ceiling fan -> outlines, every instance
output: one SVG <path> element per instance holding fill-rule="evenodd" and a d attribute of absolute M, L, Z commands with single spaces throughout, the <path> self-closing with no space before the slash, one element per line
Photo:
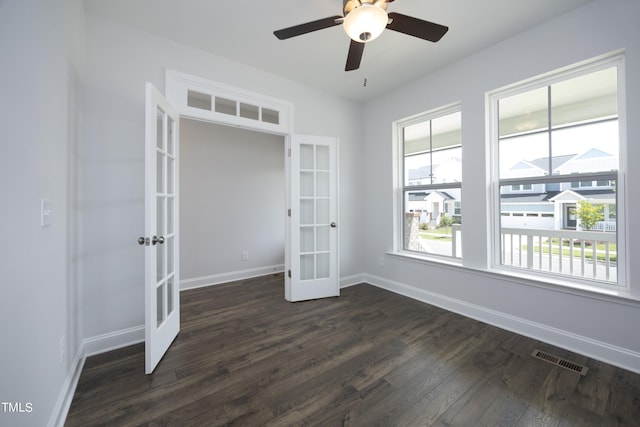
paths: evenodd
<path fill-rule="evenodd" d="M 365 43 L 372 41 L 380 35 L 385 28 L 433 42 L 439 41 L 449 29 L 442 25 L 394 12 L 386 13 L 387 4 L 395 0 L 343 0 L 343 16 L 337 15 L 274 31 L 274 35 L 279 39 L 282 40 L 342 24 L 344 29 L 351 39 L 346 63 L 345 71 L 355 70 L 359 68 L 363 54 Z"/>

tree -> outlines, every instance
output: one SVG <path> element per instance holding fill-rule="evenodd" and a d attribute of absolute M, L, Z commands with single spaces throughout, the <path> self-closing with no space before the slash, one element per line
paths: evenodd
<path fill-rule="evenodd" d="M 581 225 L 584 230 L 590 230 L 600 221 L 604 220 L 604 205 L 595 205 L 586 201 L 582 200 L 578 202 L 579 207 L 577 213 L 577 214 L 580 219 Z"/>
<path fill-rule="evenodd" d="M 440 229 L 441 228 L 445 228 L 447 231 L 448 234 L 448 229 L 453 223 L 453 222 L 452 218 L 443 213 L 441 216 L 439 224 Z"/>

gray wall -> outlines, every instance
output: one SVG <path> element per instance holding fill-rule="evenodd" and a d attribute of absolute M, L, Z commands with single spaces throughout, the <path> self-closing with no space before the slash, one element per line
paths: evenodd
<path fill-rule="evenodd" d="M 638 302 L 557 288 L 542 283 L 501 277 L 488 270 L 486 196 L 487 192 L 484 97 L 486 91 L 623 47 L 627 53 L 628 165 L 639 163 L 640 109 L 640 53 L 640 4 L 635 0 L 601 0 L 529 30 L 364 105 L 357 104 L 218 57 L 84 14 L 81 0 L 5 0 L 0 2 L 1 90 L 0 117 L 2 121 L 2 227 L 0 321 L 3 326 L 0 379 L 1 401 L 32 403 L 33 413 L 13 416 L 0 412 L 0 425 L 46 425 L 66 395 L 82 345 L 98 352 L 131 339 L 139 339 L 143 320 L 144 252 L 135 242 L 144 227 L 144 105 L 144 81 L 150 81 L 163 90 L 165 67 L 290 101 L 295 105 L 295 132 L 339 137 L 340 141 L 341 276 L 365 277 L 370 282 L 640 371 L 640 337 L 635 330 L 640 313 Z M 464 205 L 474 204 L 479 214 L 465 217 L 465 269 L 412 261 L 384 254 L 392 248 L 391 121 L 455 101 L 462 101 L 464 157 L 478 160 L 464 167 Z M 640 224 L 628 220 L 628 256 L 633 297 L 638 299 L 640 265 L 634 262 L 640 252 Z M 640 209 L 640 170 L 631 167 L 626 176 L 628 214 Z M 40 199 L 51 198 L 54 213 L 51 227 L 40 228 Z M 385 257 L 385 267 L 378 267 L 379 257 Z"/>
<path fill-rule="evenodd" d="M 103 351 L 114 345 L 121 345 L 129 340 L 140 340 L 143 336 L 141 327 L 144 323 L 144 250 L 135 242 L 144 229 L 144 83 L 150 81 L 163 92 L 165 68 L 169 68 L 290 102 L 294 105 L 294 131 L 303 134 L 334 136 L 340 140 L 340 175 L 341 271 L 342 277 L 363 273 L 361 253 L 363 230 L 361 226 L 362 150 L 361 105 L 222 58 L 87 14 L 87 71 L 84 155 L 81 165 L 84 179 L 82 183 L 83 233 L 84 255 L 81 260 L 84 285 L 82 304 L 84 308 L 84 335 L 90 342 L 89 351 Z M 253 251 L 249 247 L 251 263 Z M 220 200 L 225 205 L 231 200 Z"/>
<path fill-rule="evenodd" d="M 285 190 L 284 141 L 283 137 L 197 121 L 182 119 L 180 125 L 180 269 L 183 288 L 223 282 L 235 277 L 258 275 L 283 269 L 285 244 Z M 248 251 L 248 260 L 243 261 L 240 254 Z"/>
<path fill-rule="evenodd" d="M 78 293 L 75 259 L 78 248 L 77 243 L 75 183 L 77 178 L 76 161 L 80 131 L 84 41 L 82 4 L 76 1 L 22 0 L 0 1 L 0 93 L 1 153 L 0 182 L 0 218 L 2 241 L 0 248 L 0 322 L 2 334 L 0 348 L 0 402 L 21 403 L 23 410 L 29 402 L 33 412 L 12 414 L 0 409 L 0 426 L 47 426 L 70 369 L 78 344 L 80 322 L 77 301 Z M 44 198 L 50 199 L 53 212 L 51 225 L 42 229 L 40 225 L 40 201 Z"/>
<path fill-rule="evenodd" d="M 640 255 L 640 225 L 634 220 L 640 207 L 640 169 L 632 166 L 640 162 L 640 122 L 636 119 L 640 114 L 640 42 L 640 27 L 637 22 L 640 11 L 640 3 L 635 0 L 603 1 L 591 4 L 531 29 L 370 102 L 365 105 L 365 173 L 367 209 L 365 229 L 377 231 L 367 233 L 364 263 L 368 281 L 483 320 L 618 364 L 640 372 L 640 338 L 636 326 L 640 317 L 640 265 L 635 261 Z M 626 89 L 628 153 L 627 194 L 627 228 L 632 300 L 550 286 L 542 282 L 506 277 L 491 272 L 489 265 L 489 178 L 485 169 L 489 153 L 485 129 L 485 92 L 622 48 L 626 49 Z M 392 126 L 393 121 L 448 104 L 462 102 L 463 144 L 463 223 L 464 269 L 388 255 L 393 243 Z M 378 267 L 378 261 L 381 256 L 386 258 L 385 267 Z"/>

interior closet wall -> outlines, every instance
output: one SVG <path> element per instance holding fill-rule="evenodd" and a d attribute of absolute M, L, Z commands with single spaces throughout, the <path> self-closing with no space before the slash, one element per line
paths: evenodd
<path fill-rule="evenodd" d="M 182 119 L 181 123 L 180 180 L 180 227 L 181 231 L 180 250 L 181 283 L 183 288 L 222 282 L 235 277 L 248 277 L 271 271 L 282 271 L 284 263 L 285 233 L 285 215 L 284 137 L 192 120 Z"/>

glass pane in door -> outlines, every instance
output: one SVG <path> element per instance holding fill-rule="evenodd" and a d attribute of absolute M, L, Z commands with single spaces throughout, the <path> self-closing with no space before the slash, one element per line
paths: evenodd
<path fill-rule="evenodd" d="M 162 150 L 164 149 L 164 118 L 165 114 L 159 107 L 156 111 L 157 120 L 156 118 L 156 145 L 157 149 Z"/>
<path fill-rule="evenodd" d="M 330 271 L 330 262 L 329 253 L 318 253 L 316 256 L 317 267 L 316 272 L 316 278 L 320 279 L 329 277 Z"/>
<path fill-rule="evenodd" d="M 330 176 L 329 147 L 321 145 L 302 144 L 300 148 L 300 256 L 301 280 L 312 280 L 330 277 L 330 258 L 329 254 L 330 238 L 331 205 L 330 198 Z"/>
<path fill-rule="evenodd" d="M 157 305 L 156 314 L 156 326 L 159 328 L 164 320 L 164 287 L 161 283 L 156 289 L 156 307 Z"/>
<path fill-rule="evenodd" d="M 164 187 L 164 156 L 158 151 L 156 158 L 157 177 L 156 192 L 159 193 L 164 193 L 165 188 Z"/>
<path fill-rule="evenodd" d="M 174 236 L 165 236 L 165 242 L 162 246 L 166 247 L 167 259 L 166 263 L 167 265 L 167 274 L 168 276 L 174 273 L 174 259 L 173 261 L 174 253 Z"/>
<path fill-rule="evenodd" d="M 174 194 L 174 167 L 175 159 L 169 156 L 166 156 L 167 166 L 167 188 L 166 190 L 167 194 L 172 195 Z"/>
<path fill-rule="evenodd" d="M 315 146 L 310 144 L 301 144 L 300 149 L 300 170 L 310 170 L 314 169 L 315 162 L 315 158 L 314 151 Z"/>
<path fill-rule="evenodd" d="M 329 152 L 329 147 L 325 146 L 318 145 L 316 148 L 316 169 L 320 171 L 327 171 L 330 169 Z"/>
<path fill-rule="evenodd" d="M 300 231 L 300 251 L 304 253 L 309 252 L 314 252 L 315 248 L 314 227 L 302 227 Z"/>
<path fill-rule="evenodd" d="M 330 245 L 330 226 L 316 226 L 316 251 L 329 251 Z"/>
<path fill-rule="evenodd" d="M 314 225 L 314 199 L 300 199 L 300 225 Z"/>
<path fill-rule="evenodd" d="M 311 254 L 303 254 L 300 258 L 300 269 L 301 267 L 300 278 L 302 280 L 311 280 L 315 278 L 315 255 Z"/>
<path fill-rule="evenodd" d="M 167 116 L 167 140 L 166 150 L 167 154 L 172 155 L 175 153 L 175 139 L 173 133 L 174 133 L 175 123 L 173 119 L 169 116 Z"/>
<path fill-rule="evenodd" d="M 300 197 L 310 197 L 314 196 L 314 173 L 311 171 L 302 171 L 300 174 Z"/>
<path fill-rule="evenodd" d="M 167 289 L 167 315 L 170 315 L 173 311 L 174 307 L 173 306 L 173 292 L 174 280 L 174 276 L 171 276 L 168 280 L 166 285 Z"/>
<path fill-rule="evenodd" d="M 166 233 L 171 235 L 174 231 L 173 222 L 174 224 L 174 210 L 175 198 L 173 197 L 167 197 L 166 201 L 167 205 L 167 228 Z"/>

